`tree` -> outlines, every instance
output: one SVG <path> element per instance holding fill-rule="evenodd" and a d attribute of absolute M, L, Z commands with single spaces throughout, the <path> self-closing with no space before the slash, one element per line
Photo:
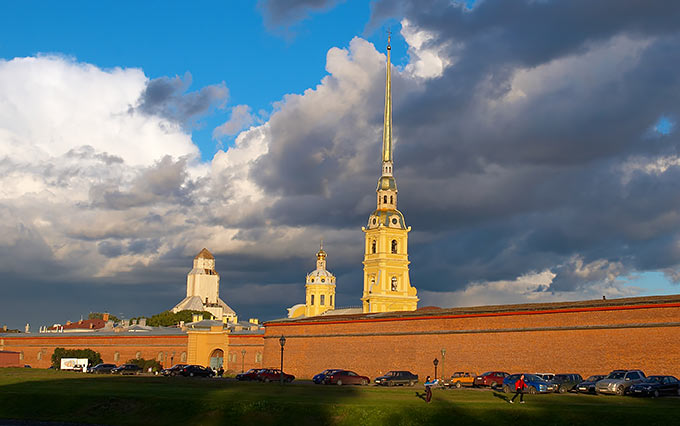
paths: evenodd
<path fill-rule="evenodd" d="M 61 366 L 61 358 L 88 358 L 88 365 L 96 365 L 103 362 L 100 354 L 90 349 L 68 349 L 57 347 L 54 351 L 51 358 L 51 363 L 53 367 L 59 369 Z"/>
<path fill-rule="evenodd" d="M 150 367 L 152 372 L 156 372 L 162 370 L 162 365 L 158 361 L 150 359 L 151 360 L 147 360 L 143 358 L 138 359 L 131 359 L 126 362 L 129 364 L 133 364 L 137 365 L 141 368 L 143 372 L 147 372 Z"/>
<path fill-rule="evenodd" d="M 103 319 L 103 313 L 97 312 L 92 312 L 88 314 L 88 319 Z M 120 322 L 120 319 L 115 316 L 116 315 L 109 314 L 109 320 L 115 321 L 113 322 L 116 323 Z"/>
<path fill-rule="evenodd" d="M 175 313 L 168 311 L 164 311 L 149 318 L 147 318 L 147 326 L 173 326 L 183 321 L 186 323 L 191 322 L 194 314 L 200 314 L 202 319 L 208 318 L 208 319 L 212 318 L 212 314 L 206 311 L 185 310 Z M 142 317 L 138 317 L 137 319 Z"/>

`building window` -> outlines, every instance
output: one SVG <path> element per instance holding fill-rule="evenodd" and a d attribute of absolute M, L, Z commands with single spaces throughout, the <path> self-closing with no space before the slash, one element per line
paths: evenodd
<path fill-rule="evenodd" d="M 397 242 L 396 240 L 392 240 L 391 247 L 391 252 L 394 254 L 398 253 L 397 252 Z"/>
<path fill-rule="evenodd" d="M 310 298 L 310 305 L 314 305 L 314 295 L 311 295 Z"/>
<path fill-rule="evenodd" d="M 321 306 L 325 305 L 325 295 L 321 295 L 320 298 L 320 305 L 323 305 Z"/>
<path fill-rule="evenodd" d="M 136 359 L 140 359 L 141 357 L 141 352 L 139 351 L 137 351 L 135 357 Z"/>
<path fill-rule="evenodd" d="M 374 239 L 372 242 L 372 253 L 375 254 L 377 250 L 377 243 Z"/>
<path fill-rule="evenodd" d="M 255 361 L 257 363 L 261 363 L 262 361 L 262 355 L 259 351 L 257 354 L 256 352 Z"/>
<path fill-rule="evenodd" d="M 333 295 L 330 295 L 330 301 L 329 305 L 332 306 L 333 306 Z"/>
<path fill-rule="evenodd" d="M 119 352 L 115 352 L 114 355 L 114 362 L 118 362 L 120 358 L 120 356 Z"/>
<path fill-rule="evenodd" d="M 42 352 L 38 352 L 37 355 L 37 359 L 39 362 L 42 358 Z"/>
<path fill-rule="evenodd" d="M 391 290 L 393 291 L 397 291 L 397 279 L 396 277 L 392 277 L 391 280 Z"/>
<path fill-rule="evenodd" d="M 163 354 L 164 356 L 163 352 L 159 352 L 157 356 L 157 361 L 162 362 L 163 360 Z"/>
<path fill-rule="evenodd" d="M 387 197 L 386 194 L 383 198 L 383 203 L 387 204 Z"/>
<path fill-rule="evenodd" d="M 187 358 L 187 356 L 186 352 L 182 352 L 180 358 L 180 362 L 182 362 L 182 363 L 186 362 Z"/>
<path fill-rule="evenodd" d="M 393 204 L 393 196 L 390 196 L 390 203 Z"/>
<path fill-rule="evenodd" d="M 19 355 L 19 359 L 22 360 L 24 360 L 24 353 L 22 350 Z"/>

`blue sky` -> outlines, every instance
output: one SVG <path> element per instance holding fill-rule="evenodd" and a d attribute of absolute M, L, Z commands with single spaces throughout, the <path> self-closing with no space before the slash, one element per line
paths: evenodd
<path fill-rule="evenodd" d="M 215 254 L 223 298 L 243 317 L 277 318 L 304 298 L 304 275 L 312 269 L 319 239 L 323 237 L 329 268 L 338 278 L 338 306 L 357 306 L 362 289 L 362 227 L 373 209 L 382 124 L 386 30 L 392 29 L 395 173 L 399 186 L 399 206 L 412 230 L 409 243 L 411 281 L 418 289 L 422 305 L 456 306 L 676 294 L 680 277 L 680 137 L 677 128 L 680 112 L 680 2 L 658 2 L 657 7 L 642 7 L 638 0 L 565 1 L 495 0 L 459 3 L 442 0 L 287 0 L 283 13 L 272 0 L 219 2 L 139 1 L 0 2 L 0 277 L 0 320 L 15 326 L 77 319 L 88 311 L 108 310 L 130 316 L 151 315 L 175 305 L 184 293 L 185 277 L 194 255 L 205 246 Z M 213 131 L 229 120 L 235 106 L 247 106 L 258 119 L 215 141 Z M 166 98 L 154 99 L 150 89 L 178 90 L 177 79 L 191 74 L 191 86 Z M 195 105 L 199 93 L 207 96 L 196 114 L 172 114 Z M 26 304 L 35 304 L 36 318 L 24 318 Z"/>
<path fill-rule="evenodd" d="M 29 1 L 5 3 L 0 18 L 0 56 L 6 59 L 43 54 L 66 55 L 102 68 L 126 67 L 141 68 L 149 78 L 191 75 L 192 84 L 187 91 L 194 91 L 204 86 L 224 82 L 231 93 L 225 108 L 205 117 L 192 129 L 193 139 L 201 150 L 203 160 L 211 160 L 219 145 L 212 137 L 212 129 L 227 120 L 232 106 L 246 104 L 256 113 L 262 111 L 266 116 L 272 111 L 272 103 L 281 100 L 285 94 L 299 93 L 319 83 L 325 72 L 326 53 L 330 47 L 345 47 L 354 36 L 361 36 L 380 46 L 385 44 L 386 28 L 392 27 L 395 49 L 394 64 L 403 64 L 407 59 L 405 44 L 398 31 L 398 21 L 386 21 L 382 27 L 366 32 L 365 28 L 370 18 L 370 6 L 366 1 L 350 0 L 328 10 L 310 12 L 310 17 L 287 27 L 266 29 L 263 17 L 255 1 L 200 1 L 189 3 L 178 1 L 71 1 L 67 2 Z M 228 145 L 234 138 L 227 137 L 223 142 Z"/>

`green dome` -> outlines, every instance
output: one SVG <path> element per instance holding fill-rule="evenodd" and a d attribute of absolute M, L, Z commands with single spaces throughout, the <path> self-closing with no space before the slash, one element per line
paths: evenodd
<path fill-rule="evenodd" d="M 382 176 L 378 181 L 377 190 L 397 190 L 395 178 L 391 176 Z"/>

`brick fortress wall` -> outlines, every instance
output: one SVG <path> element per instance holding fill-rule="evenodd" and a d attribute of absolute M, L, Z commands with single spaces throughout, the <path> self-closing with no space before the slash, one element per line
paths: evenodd
<path fill-rule="evenodd" d="M 471 371 L 480 374 L 485 371 L 579 373 L 585 376 L 592 374 L 605 374 L 616 368 L 640 368 L 647 374 L 670 374 L 680 376 L 680 295 L 656 297 L 532 305 L 497 306 L 451 309 L 425 309 L 409 313 L 365 314 L 340 317 L 318 317 L 288 321 L 273 321 L 265 324 L 265 365 L 278 366 L 280 361 L 279 336 L 286 335 L 284 369 L 300 378 L 309 378 L 326 368 L 345 368 L 373 378 L 393 369 L 413 371 L 422 379 L 434 373 L 433 361 L 436 356 L 440 361 L 438 370 L 448 376 L 455 371 Z M 441 348 L 447 351 L 443 360 Z"/>
<path fill-rule="evenodd" d="M 51 357 L 56 347 L 60 347 L 68 349 L 91 349 L 100 353 L 104 363 L 124 364 L 129 359 L 137 358 L 138 353 L 140 358 L 159 360 L 164 367 L 168 367 L 175 363 L 186 362 L 187 342 L 187 335 L 134 336 L 126 335 L 87 336 L 72 334 L 47 334 L 39 334 L 8 336 L 0 336 L 0 350 L 21 352 L 21 365 L 27 364 L 37 368 L 48 368 L 51 364 Z"/>

